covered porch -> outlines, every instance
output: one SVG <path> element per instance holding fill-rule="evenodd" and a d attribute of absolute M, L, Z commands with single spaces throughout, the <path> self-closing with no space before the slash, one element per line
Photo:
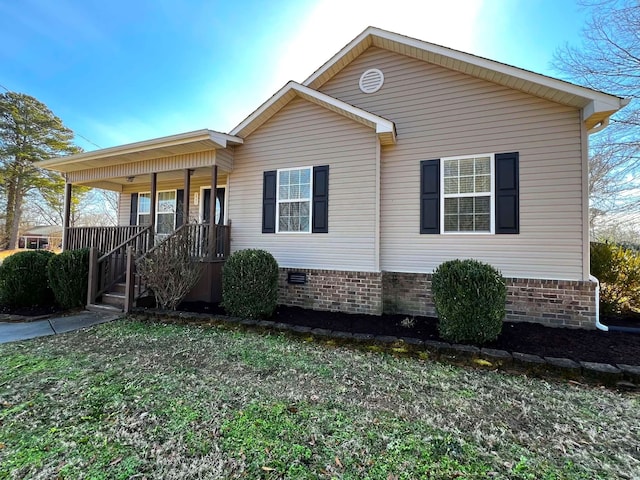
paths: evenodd
<path fill-rule="evenodd" d="M 214 264 L 224 262 L 230 251 L 230 221 L 226 214 L 228 176 L 233 167 L 234 146 L 243 143 L 241 138 L 208 130 L 201 130 L 193 132 L 43 161 L 41 166 L 62 173 L 66 179 L 62 246 L 63 250 L 91 248 L 93 253 L 90 268 L 89 303 L 105 300 L 117 284 L 135 282 L 135 262 L 154 248 L 171 243 L 172 236 L 185 235 L 189 240 L 193 260 Z M 76 184 L 119 192 L 118 225 L 110 227 L 70 227 L 69 222 L 73 189 Z M 212 278 L 202 278 L 207 285 L 198 285 L 197 291 L 210 293 L 197 299 L 216 301 L 217 293 L 212 291 Z M 126 285 L 123 309 L 131 307 L 134 285 Z M 221 266 L 206 265 L 204 277 L 210 277 L 221 270 Z"/>

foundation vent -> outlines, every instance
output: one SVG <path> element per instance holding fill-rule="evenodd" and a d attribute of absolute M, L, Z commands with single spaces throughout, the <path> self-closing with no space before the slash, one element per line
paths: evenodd
<path fill-rule="evenodd" d="M 376 92 L 381 88 L 384 82 L 384 76 L 381 70 L 377 69 L 369 69 L 362 74 L 359 81 L 359 86 L 362 92 L 368 94 Z"/>

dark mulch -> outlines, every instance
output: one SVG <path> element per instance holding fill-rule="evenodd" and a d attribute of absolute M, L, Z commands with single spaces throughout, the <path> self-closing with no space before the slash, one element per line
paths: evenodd
<path fill-rule="evenodd" d="M 29 317 L 38 317 L 63 312 L 64 310 L 57 306 L 41 306 L 19 307 L 11 307 L 4 305 L 0 305 L 0 315 L 10 315 L 14 316 L 25 317 L 24 319 L 16 319 L 16 321 L 22 321 L 27 320 L 28 322 Z"/>
<path fill-rule="evenodd" d="M 640 365 L 640 334 L 546 327 L 538 324 L 505 322 L 502 333 L 497 340 L 486 345 L 486 347 L 549 357 L 569 358 L 576 361 Z M 386 315 L 378 316 L 307 310 L 302 308 L 278 306 L 274 316 L 270 320 L 289 324 L 357 333 L 367 333 L 400 337 L 411 337 L 426 340 L 440 340 L 437 328 L 437 319 L 428 317 L 409 317 L 405 315 Z M 224 310 L 216 305 L 198 303 L 182 304 L 180 310 L 217 314 L 223 314 Z M 629 326 L 640 326 L 640 314 L 635 318 L 626 318 Z M 605 324 L 608 319 L 601 319 Z"/>

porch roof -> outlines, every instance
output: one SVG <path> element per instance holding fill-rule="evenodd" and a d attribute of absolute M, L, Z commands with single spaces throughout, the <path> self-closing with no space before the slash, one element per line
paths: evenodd
<path fill-rule="evenodd" d="M 68 173 L 78 171 L 112 166 L 179 155 L 226 148 L 231 145 L 238 145 L 243 143 L 243 138 L 206 129 L 195 131 L 148 140 L 62 157 L 40 161 L 38 165 L 44 168 L 62 173 Z"/>

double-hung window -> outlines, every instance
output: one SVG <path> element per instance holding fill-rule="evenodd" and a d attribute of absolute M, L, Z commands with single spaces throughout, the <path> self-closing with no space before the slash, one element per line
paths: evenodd
<path fill-rule="evenodd" d="M 468 157 L 443 158 L 441 166 L 442 198 L 442 210 L 441 227 L 443 232 L 448 233 L 454 232 L 459 233 L 493 233 L 493 167 L 494 163 L 493 154 Z"/>
<path fill-rule="evenodd" d="M 306 167 L 304 168 L 282 169 L 277 171 L 277 207 L 276 211 L 277 217 L 276 223 L 277 227 L 277 232 L 288 232 L 311 233 L 312 199 L 312 167 Z"/>
<path fill-rule="evenodd" d="M 137 224 L 140 225 L 151 225 L 151 218 L 150 214 L 151 210 L 151 204 L 150 193 L 138 193 L 137 217 L 138 215 Z"/>
<path fill-rule="evenodd" d="M 177 193 L 175 189 L 170 191 L 161 191 L 157 193 L 156 214 L 156 233 L 160 235 L 170 234 L 175 229 L 176 223 L 177 199 Z M 148 191 L 144 193 L 139 193 L 137 198 L 138 202 L 137 209 L 137 225 L 151 225 L 151 195 Z"/>
<path fill-rule="evenodd" d="M 451 157 L 429 160 L 421 160 L 420 165 L 420 234 L 518 234 L 520 230 L 519 199 L 519 152 L 501 153 Z"/>

